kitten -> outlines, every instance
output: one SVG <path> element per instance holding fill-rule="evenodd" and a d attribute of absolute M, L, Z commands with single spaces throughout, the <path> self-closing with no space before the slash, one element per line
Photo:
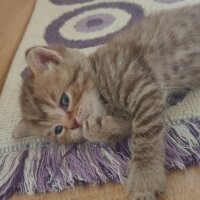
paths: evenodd
<path fill-rule="evenodd" d="M 165 158 L 164 147 L 164 114 L 167 95 L 176 91 L 197 88 L 200 84 L 200 4 L 195 6 L 168 11 L 148 16 L 138 23 L 130 30 L 119 35 L 106 45 L 100 48 L 88 57 L 77 51 L 60 46 L 52 45 L 45 47 L 34 47 L 28 51 L 26 56 L 29 74 L 25 72 L 21 95 L 21 106 L 23 121 L 15 128 L 14 137 L 24 137 L 31 132 L 48 138 L 59 143 L 67 143 L 76 142 L 86 139 L 93 142 L 100 141 L 108 141 L 116 137 L 130 135 L 132 158 L 129 164 L 128 189 L 132 200 L 157 200 L 157 195 L 165 190 L 165 177 L 164 162 Z"/>

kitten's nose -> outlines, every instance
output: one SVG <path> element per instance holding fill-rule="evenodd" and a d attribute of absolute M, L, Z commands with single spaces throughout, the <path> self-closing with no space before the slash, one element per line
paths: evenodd
<path fill-rule="evenodd" d="M 77 121 L 75 118 L 72 126 L 71 129 L 76 129 L 80 127 L 80 125 Z"/>

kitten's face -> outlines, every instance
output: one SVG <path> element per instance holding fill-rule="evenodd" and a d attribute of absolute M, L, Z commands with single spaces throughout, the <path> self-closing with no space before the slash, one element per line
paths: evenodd
<path fill-rule="evenodd" d="M 21 100 L 21 107 L 23 120 L 14 131 L 14 137 L 22 137 L 28 134 L 38 134 L 42 136 L 47 137 L 55 142 L 62 143 L 70 143 L 75 141 L 69 132 L 73 129 L 81 128 L 82 122 L 92 114 L 97 114 L 103 112 L 96 90 L 94 82 L 89 71 L 89 67 L 90 63 L 86 56 L 77 51 L 63 48 L 65 47 L 55 46 L 50 46 L 47 48 L 36 47 L 29 50 L 27 54 L 27 58 L 28 70 L 24 71 L 24 79 L 22 87 Z"/>

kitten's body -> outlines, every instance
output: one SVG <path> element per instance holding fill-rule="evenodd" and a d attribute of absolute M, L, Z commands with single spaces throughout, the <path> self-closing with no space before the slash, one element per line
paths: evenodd
<path fill-rule="evenodd" d="M 200 39 L 200 5 L 196 6 L 184 8 L 177 10 L 166 11 L 161 14 L 153 15 L 147 17 L 130 30 L 118 36 L 106 46 L 100 49 L 91 56 L 93 68 L 97 68 L 94 74 L 98 80 L 97 84 L 102 88 L 112 91 L 112 95 L 106 95 L 106 91 L 104 96 L 112 96 L 119 92 L 116 86 L 119 82 L 122 83 L 122 79 L 129 79 L 133 80 L 135 76 L 141 72 L 150 76 L 149 71 L 152 71 L 153 75 L 162 91 L 164 95 L 185 88 L 194 88 L 199 86 L 200 75 L 199 73 Z M 114 97 L 114 103 L 117 103 L 118 98 Z M 101 92 L 105 93 L 102 89 Z M 106 85 L 109 87 L 104 87 Z"/>
<path fill-rule="evenodd" d="M 130 30 L 118 36 L 106 46 L 102 47 L 96 52 L 89 56 L 89 59 L 85 57 L 83 62 L 70 62 L 65 58 L 70 55 L 66 49 L 61 51 L 52 47 L 46 47 L 55 51 L 55 52 L 39 49 L 31 50 L 28 54 L 28 63 L 34 74 L 32 81 L 25 79 L 22 94 L 22 100 L 28 97 L 33 100 L 28 102 L 22 106 L 23 115 L 26 122 L 17 130 L 18 131 L 24 132 L 28 125 L 24 125 L 33 122 L 25 116 L 30 116 L 33 111 L 40 112 L 45 104 L 46 120 L 49 124 L 54 111 L 48 112 L 46 103 L 34 100 L 44 98 L 40 95 L 29 91 L 31 87 L 33 92 L 36 89 L 35 84 L 38 72 L 34 69 L 39 62 L 40 66 L 47 64 L 36 55 L 45 55 L 52 62 L 56 65 L 66 66 L 63 70 L 77 71 L 65 78 L 72 80 L 69 85 L 63 79 L 63 89 L 59 89 L 59 94 L 63 90 L 69 92 L 73 90 L 79 93 L 78 108 L 74 108 L 74 115 L 80 119 L 81 123 L 81 130 L 85 138 L 91 141 L 101 141 L 108 140 L 116 136 L 131 134 L 131 150 L 133 154 L 129 167 L 130 171 L 128 179 L 129 190 L 133 200 L 152 200 L 156 199 L 156 194 L 164 190 L 165 177 L 164 168 L 164 146 L 163 144 L 165 99 L 168 94 L 172 92 L 196 88 L 200 85 L 200 5 L 196 6 L 170 11 L 147 17 L 142 22 L 137 24 Z M 73 138 L 72 134 L 78 130 L 70 130 L 67 124 L 64 125 L 67 136 Z M 102 97 L 104 104 L 93 94 L 95 86 Z M 83 77 L 86 77 L 91 83 L 84 85 Z M 84 91 L 91 96 L 90 100 L 83 96 Z M 59 75 L 58 70 L 54 69 L 55 76 Z M 73 92 L 70 94 L 73 102 L 74 97 Z M 35 123 L 42 120 L 39 116 Z M 60 94 L 55 102 L 59 102 Z M 70 118 L 66 110 L 66 118 Z M 37 108 L 32 109 L 31 103 Z M 83 100 L 91 103 L 84 104 Z M 105 109 L 107 115 L 103 114 Z M 94 105 L 98 105 L 98 110 Z M 48 71 L 43 73 L 52 73 Z M 54 56 L 53 61 L 50 59 Z M 63 60 L 59 57 L 63 56 Z M 33 61 L 37 58 L 37 62 Z"/>

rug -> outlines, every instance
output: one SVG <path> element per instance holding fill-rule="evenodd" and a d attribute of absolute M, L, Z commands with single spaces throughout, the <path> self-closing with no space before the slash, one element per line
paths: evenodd
<path fill-rule="evenodd" d="M 124 0 L 118 1 L 110 0 L 106 1 L 98 0 L 38 0 L 32 18 L 22 41 L 15 56 L 0 98 L 0 199 L 8 199 L 14 192 L 32 194 L 39 192 L 51 192 L 60 191 L 66 188 L 79 185 L 94 184 L 102 184 L 109 181 L 124 183 L 127 173 L 127 163 L 131 156 L 128 147 L 128 139 L 121 140 L 114 146 L 98 143 L 88 143 L 72 145 L 55 145 L 46 140 L 31 136 L 20 140 L 16 140 L 12 138 L 12 131 L 15 125 L 20 121 L 19 96 L 21 84 L 21 79 L 20 74 L 26 65 L 24 57 L 24 52 L 30 47 L 36 45 L 44 45 L 48 43 L 61 43 L 72 48 L 78 48 L 86 54 L 88 54 L 111 39 L 114 35 L 128 28 L 141 19 L 146 14 L 163 9 L 171 9 L 200 2 L 200 0 Z M 166 145 L 166 168 L 171 169 L 175 168 L 184 169 L 188 166 L 200 164 L 200 90 L 195 91 L 191 91 L 182 98 L 173 97 L 168 100 L 172 106 L 167 110 L 166 122 L 167 122 L 165 145 Z"/>

